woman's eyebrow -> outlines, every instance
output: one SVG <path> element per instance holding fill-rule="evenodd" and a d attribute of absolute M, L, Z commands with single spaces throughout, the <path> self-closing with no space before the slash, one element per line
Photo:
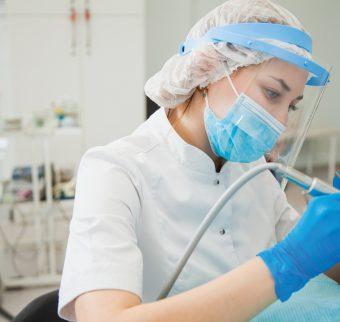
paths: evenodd
<path fill-rule="evenodd" d="M 291 89 L 283 79 L 280 79 L 273 76 L 270 76 L 270 77 L 278 82 L 279 82 L 283 89 L 289 92 L 290 90 L 291 92 Z"/>
<path fill-rule="evenodd" d="M 292 90 L 291 89 L 283 79 L 277 78 L 273 76 L 269 76 L 273 79 L 280 83 L 281 87 L 288 92 Z M 296 100 L 302 100 L 304 96 L 302 95 L 301 95 L 297 97 Z"/>

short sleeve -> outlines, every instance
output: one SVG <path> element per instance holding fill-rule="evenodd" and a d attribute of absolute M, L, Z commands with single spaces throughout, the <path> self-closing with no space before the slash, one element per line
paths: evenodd
<path fill-rule="evenodd" d="M 293 228 L 299 220 L 300 216 L 298 213 L 289 203 L 284 192 L 285 191 L 280 190 L 278 197 L 276 201 L 275 207 L 277 215 L 277 220 L 275 228 L 276 230 L 276 237 L 278 242 L 282 240 Z"/>
<path fill-rule="evenodd" d="M 75 320 L 74 301 L 77 296 L 88 291 L 103 289 L 119 289 L 129 291 L 141 297 L 142 291 L 142 256 L 137 244 L 136 227 L 140 210 L 140 203 L 138 190 L 127 170 L 116 162 L 112 156 L 112 151 L 108 152 L 104 147 L 96 147 L 87 151 L 82 158 L 78 170 L 73 215 L 71 221 L 61 284 L 59 294 L 58 312 L 61 317 L 68 320 Z"/>

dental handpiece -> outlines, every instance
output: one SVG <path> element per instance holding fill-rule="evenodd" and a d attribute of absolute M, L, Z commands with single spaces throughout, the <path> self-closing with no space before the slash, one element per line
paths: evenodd
<path fill-rule="evenodd" d="M 308 193 L 313 196 L 329 194 L 336 193 L 340 192 L 339 190 L 318 178 L 312 178 L 291 167 L 285 166 L 278 163 L 278 168 L 273 170 L 286 179 L 290 182 L 295 184 L 302 188 Z M 335 175 L 339 175 L 338 173 Z"/>
<path fill-rule="evenodd" d="M 197 245 L 210 225 L 224 206 L 234 195 L 240 188 L 257 175 L 267 170 L 273 170 L 291 182 L 299 186 L 312 196 L 316 196 L 335 193 L 340 193 L 340 191 L 327 183 L 317 178 L 312 178 L 298 171 L 291 167 L 278 163 L 264 163 L 266 164 L 261 164 L 251 169 L 233 183 L 227 189 L 210 210 L 198 228 L 195 234 L 190 241 L 184 253 L 178 263 L 175 270 L 161 291 L 158 297 L 158 300 L 165 298 L 168 295 L 177 279 Z"/>

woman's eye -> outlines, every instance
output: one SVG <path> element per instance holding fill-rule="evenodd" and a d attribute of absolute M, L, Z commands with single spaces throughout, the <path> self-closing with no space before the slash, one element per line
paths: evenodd
<path fill-rule="evenodd" d="M 277 92 L 270 89 L 266 89 L 266 95 L 267 95 L 269 99 L 275 99 L 281 95 Z"/>
<path fill-rule="evenodd" d="M 294 111 L 298 110 L 298 107 L 295 105 L 289 105 L 289 111 Z"/>

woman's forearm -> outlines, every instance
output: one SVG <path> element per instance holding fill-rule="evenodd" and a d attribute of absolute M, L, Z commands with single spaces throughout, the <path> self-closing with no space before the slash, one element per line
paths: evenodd
<path fill-rule="evenodd" d="M 111 321 L 132 322 L 136 321 L 141 322 L 145 321 L 152 322 L 160 321 L 165 322 L 192 322 L 208 321 L 212 322 L 229 321 L 243 321 L 248 320 L 257 314 L 277 299 L 276 298 L 274 288 L 274 282 L 270 272 L 260 258 L 255 258 L 234 270 L 206 284 L 175 296 L 156 302 L 134 306 L 121 312 L 117 317 Z"/>

